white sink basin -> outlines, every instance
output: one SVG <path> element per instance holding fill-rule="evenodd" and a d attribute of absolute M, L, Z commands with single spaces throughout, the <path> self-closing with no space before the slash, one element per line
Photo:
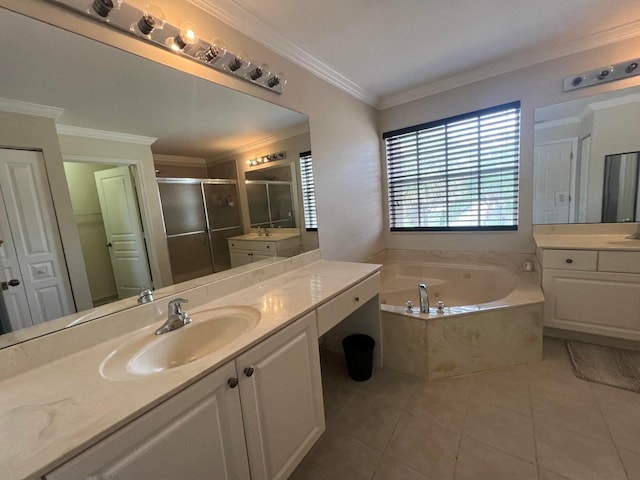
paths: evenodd
<path fill-rule="evenodd" d="M 260 312 L 254 308 L 243 306 L 232 306 L 207 309 L 191 315 L 193 322 L 176 330 L 155 336 L 156 325 L 147 328 L 109 354 L 101 364 L 100 371 L 103 377 L 116 380 L 131 379 L 136 377 L 157 374 L 187 364 L 212 353 L 227 345 L 256 326 L 260 318 Z"/>

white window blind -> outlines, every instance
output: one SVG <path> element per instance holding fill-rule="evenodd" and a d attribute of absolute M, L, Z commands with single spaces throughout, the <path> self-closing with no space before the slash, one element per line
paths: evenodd
<path fill-rule="evenodd" d="M 386 144 L 390 230 L 395 231 L 452 230 L 516 230 L 518 222 L 519 150 L 520 135 L 520 101 L 382 134 Z"/>
<path fill-rule="evenodd" d="M 300 166 L 302 186 L 303 206 L 306 230 L 309 231 L 317 231 L 317 225 L 316 206 L 314 180 L 311 151 L 300 153 Z"/>

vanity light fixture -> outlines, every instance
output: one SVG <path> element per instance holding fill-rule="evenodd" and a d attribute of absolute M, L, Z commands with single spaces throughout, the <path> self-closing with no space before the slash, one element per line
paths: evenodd
<path fill-rule="evenodd" d="M 247 160 L 247 165 L 252 166 L 256 166 L 263 163 L 267 163 L 271 161 L 281 160 L 286 159 L 287 155 L 286 156 L 286 151 L 281 151 L 258 157 L 253 159 Z"/>
<path fill-rule="evenodd" d="M 249 72 L 248 75 L 251 80 L 256 80 L 262 77 L 267 77 L 267 79 L 270 75 L 270 68 L 268 64 L 264 63 L 262 63 Z"/>
<path fill-rule="evenodd" d="M 275 74 L 268 79 L 267 84 L 268 86 L 273 88 L 279 85 L 284 86 L 287 82 L 286 76 L 281 72 Z"/>
<path fill-rule="evenodd" d="M 158 47 L 167 48 L 202 65 L 243 80 L 281 95 L 287 78 L 281 73 L 272 74 L 269 66 L 265 63 L 256 62 L 256 67 L 252 69 L 252 63 L 246 54 L 229 52 L 221 39 L 215 38 L 208 43 L 200 39 L 195 27 L 191 22 L 185 22 L 178 26 L 169 22 L 161 8 L 149 2 L 142 10 L 122 0 L 43 0 L 59 7 L 68 9 L 143 40 Z"/>
<path fill-rule="evenodd" d="M 211 63 L 220 58 L 224 56 L 227 52 L 225 44 L 222 40 L 218 38 L 211 39 L 211 41 L 209 46 L 199 52 L 196 56 L 197 58 L 206 63 Z"/>
<path fill-rule="evenodd" d="M 112 0 L 93 0 L 91 4 L 91 8 L 86 11 L 90 14 L 94 13 L 103 19 L 107 20 L 112 10 L 116 10 L 119 9 L 122 3 L 122 0 L 116 0 L 115 2 Z"/>
<path fill-rule="evenodd" d="M 640 62 L 640 58 L 605 66 L 592 70 L 567 77 L 563 80 L 564 91 L 568 91 L 622 79 L 638 75 L 640 74 L 640 69 L 638 69 Z"/>
<path fill-rule="evenodd" d="M 166 45 L 174 51 L 179 52 L 183 51 L 187 46 L 195 43 L 198 39 L 196 28 L 191 22 L 183 22 L 180 26 L 180 30 L 177 35 L 167 38 Z"/>
<path fill-rule="evenodd" d="M 247 69 L 251 65 L 251 61 L 247 55 L 243 52 L 242 52 L 235 55 L 228 64 L 227 67 L 231 72 L 235 72 L 241 69 Z"/>
<path fill-rule="evenodd" d="M 141 34 L 147 38 L 150 38 L 150 34 L 155 30 L 161 30 L 166 23 L 165 15 L 161 8 L 154 4 L 147 4 L 143 10 L 143 15 L 138 21 L 131 24 L 130 29 L 132 32 Z"/>

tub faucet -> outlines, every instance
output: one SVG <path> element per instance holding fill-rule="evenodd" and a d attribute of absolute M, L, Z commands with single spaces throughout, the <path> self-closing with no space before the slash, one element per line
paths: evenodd
<path fill-rule="evenodd" d="M 165 323 L 154 332 L 157 335 L 163 334 L 177 329 L 189 324 L 192 320 L 187 313 L 182 310 L 181 305 L 183 303 L 188 303 L 188 300 L 183 298 L 177 298 L 169 301 L 168 313 L 168 317 Z"/>
<path fill-rule="evenodd" d="M 430 309 L 427 287 L 425 284 L 420 283 L 418 286 L 419 291 L 420 307 L 420 311 L 423 313 L 429 313 L 429 307 Z"/>
<path fill-rule="evenodd" d="M 639 224 L 638 222 L 636 231 L 630 235 L 625 237 L 625 238 L 630 239 L 640 239 L 640 222 Z"/>

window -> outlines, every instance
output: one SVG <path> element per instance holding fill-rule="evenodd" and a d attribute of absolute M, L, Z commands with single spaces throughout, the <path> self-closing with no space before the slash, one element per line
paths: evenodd
<path fill-rule="evenodd" d="M 518 216 L 518 189 L 520 110 L 520 101 L 386 133 L 382 136 L 386 142 L 390 229 L 396 231 L 517 230 Z"/>
<path fill-rule="evenodd" d="M 306 229 L 306 231 L 317 231 L 317 224 L 316 207 L 312 158 L 311 151 L 300 153 L 300 166 L 302 186 L 303 206 Z"/>

